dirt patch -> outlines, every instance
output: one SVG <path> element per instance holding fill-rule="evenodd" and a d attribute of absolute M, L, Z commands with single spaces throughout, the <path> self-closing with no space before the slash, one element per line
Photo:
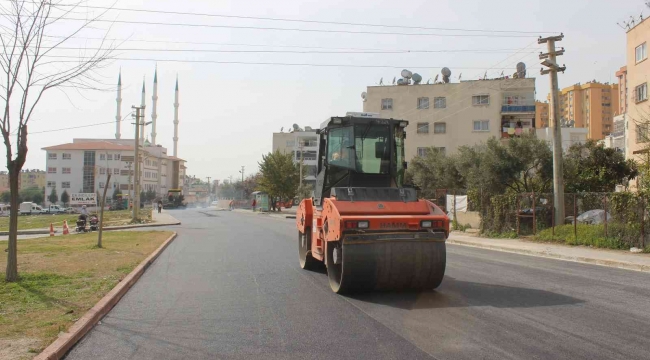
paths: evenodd
<path fill-rule="evenodd" d="M 37 350 L 39 346 L 40 340 L 33 338 L 19 338 L 17 339 L 0 339 L 0 359 L 7 360 L 20 360 L 33 358 L 38 352 Z"/>

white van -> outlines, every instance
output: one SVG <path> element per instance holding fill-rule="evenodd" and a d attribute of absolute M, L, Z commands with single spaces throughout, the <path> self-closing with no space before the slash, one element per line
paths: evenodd
<path fill-rule="evenodd" d="M 19 213 L 21 215 L 33 215 L 42 214 L 45 212 L 41 207 L 34 203 L 30 202 L 24 202 L 20 204 Z"/>

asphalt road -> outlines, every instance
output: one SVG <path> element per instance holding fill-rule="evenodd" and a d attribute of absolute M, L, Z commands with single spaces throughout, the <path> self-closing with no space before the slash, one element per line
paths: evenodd
<path fill-rule="evenodd" d="M 200 210 L 173 211 L 184 224 L 175 228 L 179 236 L 117 305 L 68 355 L 67 359 L 466 359 L 650 359 L 650 276 L 646 273 L 449 245 L 446 279 L 438 290 L 425 293 L 377 293 L 345 297 L 330 292 L 325 273 L 304 271 L 298 267 L 296 230 L 293 221 L 261 215 Z"/>

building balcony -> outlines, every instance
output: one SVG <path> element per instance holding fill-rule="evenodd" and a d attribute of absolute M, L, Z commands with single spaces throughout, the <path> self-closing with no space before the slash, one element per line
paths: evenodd
<path fill-rule="evenodd" d="M 501 113 L 535 113 L 535 105 L 502 105 L 501 109 Z"/>
<path fill-rule="evenodd" d="M 533 134 L 535 134 L 535 129 L 533 128 L 503 128 L 501 134 L 501 138 L 503 139 L 507 139 L 524 135 Z"/>

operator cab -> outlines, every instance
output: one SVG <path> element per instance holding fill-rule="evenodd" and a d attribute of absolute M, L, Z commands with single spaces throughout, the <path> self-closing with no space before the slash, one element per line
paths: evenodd
<path fill-rule="evenodd" d="M 320 207 L 323 197 L 335 196 L 340 200 L 372 200 L 390 200 L 395 197 L 401 199 L 416 200 L 415 192 L 402 189 L 406 164 L 404 154 L 405 129 L 409 122 L 403 120 L 383 119 L 374 114 L 364 113 L 357 113 L 343 117 L 333 117 L 322 123 L 318 133 L 320 137 L 316 185 L 313 204 Z"/>

